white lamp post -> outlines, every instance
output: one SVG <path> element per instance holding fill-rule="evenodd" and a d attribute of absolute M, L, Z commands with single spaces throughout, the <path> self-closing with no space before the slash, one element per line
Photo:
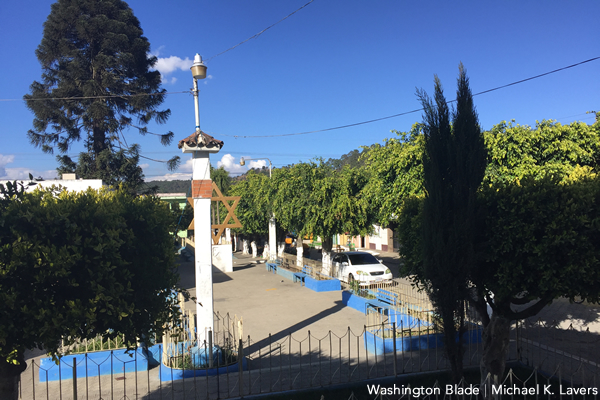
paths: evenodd
<path fill-rule="evenodd" d="M 185 153 L 191 153 L 193 173 L 192 180 L 192 196 L 194 204 L 195 256 L 195 271 L 197 330 L 197 338 L 200 345 L 205 339 L 208 343 L 208 332 L 214 329 L 213 309 L 212 254 L 211 215 L 212 182 L 210 176 L 210 163 L 209 154 L 219 152 L 224 143 L 200 131 L 198 92 L 197 80 L 206 78 L 206 67 L 202 62 L 200 55 L 196 54 L 193 66 L 191 68 L 194 84 L 193 94 L 194 94 L 196 126 L 194 133 L 185 139 L 181 140 L 177 146 Z"/>
<path fill-rule="evenodd" d="M 276 228 L 276 222 L 274 213 L 273 212 L 269 222 L 269 260 L 273 260 L 277 258 Z M 240 165 L 244 167 L 246 160 L 269 160 L 269 176 L 271 180 L 272 174 L 272 164 L 270 158 L 246 158 L 240 157 Z"/>
<path fill-rule="evenodd" d="M 243 166 L 244 166 L 246 161 L 249 160 L 268 160 L 269 162 L 269 176 L 271 179 L 272 171 L 272 164 L 270 159 L 268 158 L 247 158 L 241 157 L 240 160 L 240 165 Z"/>

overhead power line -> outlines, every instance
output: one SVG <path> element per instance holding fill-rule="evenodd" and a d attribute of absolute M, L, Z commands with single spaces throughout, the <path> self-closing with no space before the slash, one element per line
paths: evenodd
<path fill-rule="evenodd" d="M 423 110 L 423 108 L 412 110 L 388 116 L 360 122 L 322 129 L 295 133 L 267 135 L 229 135 L 220 133 L 217 135 L 237 138 L 264 138 L 281 137 L 303 135 L 342 129 L 371 123 L 393 118 L 418 112 Z M 477 96 L 529 81 L 578 66 L 600 59 L 599 56 L 567 66 L 537 75 L 510 83 L 476 93 L 472 96 Z M 25 101 L 22 99 L 0 99 L 0 101 Z M 48 98 L 35 98 L 26 100 L 28 101 L 35 100 L 51 100 Z M 128 97 L 126 96 L 96 96 L 98 98 L 115 97 Z M 69 98 L 52 98 L 52 100 L 65 99 L 82 99 L 75 97 Z M 172 92 L 164 94 L 189 93 L 189 91 L 184 91 L 180 92 Z M 452 104 L 456 100 L 452 100 L 447 102 Z M 151 132 L 146 132 L 155 135 L 161 135 Z M 86 98 L 97 98 L 96 97 L 84 97 Z"/>
<path fill-rule="evenodd" d="M 265 138 L 282 137 L 302 135 L 331 131 L 367 124 L 397 117 L 423 111 L 423 108 L 412 110 L 388 116 L 355 123 L 317 130 L 284 134 L 262 135 L 230 135 L 219 133 L 205 131 L 209 134 L 236 138 Z M 558 72 L 584 64 L 593 61 L 600 59 L 600 56 L 574 64 L 537 75 L 524 79 L 500 86 L 473 94 L 473 96 L 477 96 L 529 81 L 535 79 Z M 454 103 L 455 99 L 447 102 L 450 103 Z"/>
<path fill-rule="evenodd" d="M 206 63 L 215 58 L 251 40 L 256 38 L 271 28 L 293 15 L 307 6 L 315 0 L 310 0 L 310 1 L 291 13 L 278 21 L 254 35 L 231 47 L 213 56 L 212 56 L 205 60 Z"/>
<path fill-rule="evenodd" d="M 286 134 L 264 135 L 233 135 L 219 134 L 220 136 L 224 136 L 238 138 L 264 138 L 281 137 L 301 135 L 324 132 L 341 129 L 367 124 L 393 118 L 421 111 L 423 111 L 423 108 L 413 110 L 404 112 L 384 117 L 369 120 L 355 123 L 317 130 L 293 133 Z M 529 81 L 568 69 L 600 59 L 600 56 L 577 63 L 524 79 L 500 86 L 473 94 L 473 96 L 477 96 Z M 452 100 L 447 102 L 452 104 L 456 100 Z"/>
<path fill-rule="evenodd" d="M 176 94 L 187 93 L 191 93 L 189 90 L 188 91 L 168 92 L 162 93 L 158 92 L 150 93 L 144 93 L 125 95 L 104 95 L 92 96 L 70 97 L 41 97 L 25 99 L 0 99 L 0 101 L 36 101 L 59 100 L 76 100 L 93 99 L 116 98 L 124 98 L 146 96 L 161 95 Z"/>

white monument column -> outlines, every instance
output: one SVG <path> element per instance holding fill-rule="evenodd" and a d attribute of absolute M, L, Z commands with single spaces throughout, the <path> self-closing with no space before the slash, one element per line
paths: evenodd
<path fill-rule="evenodd" d="M 213 331 L 214 320 L 213 313 L 212 245 L 211 224 L 211 209 L 212 183 L 210 176 L 209 157 L 208 153 L 195 151 L 193 155 L 193 170 L 192 193 L 194 204 L 195 261 L 195 282 L 197 303 L 196 308 L 198 335 L 198 340 L 201 344 L 205 338 L 208 342 L 208 330 Z"/>
<path fill-rule="evenodd" d="M 223 142 L 216 140 L 200 131 L 197 131 L 189 137 L 179 142 L 179 146 L 183 152 L 192 154 L 192 196 L 194 205 L 195 271 L 196 305 L 197 327 L 198 339 L 201 344 L 203 340 L 208 340 L 207 334 L 209 330 L 213 331 L 213 290 L 212 267 L 212 229 L 211 212 L 212 182 L 210 178 L 210 163 L 209 154 L 218 152 L 222 148 Z"/>
<path fill-rule="evenodd" d="M 277 258 L 277 254 L 276 231 L 276 221 L 274 216 L 272 216 L 269 221 L 269 260 L 271 261 L 276 259 Z"/>
<path fill-rule="evenodd" d="M 213 331 L 214 323 L 212 260 L 211 206 L 212 190 L 212 182 L 210 176 L 210 163 L 209 154 L 219 152 L 224 143 L 200 131 L 198 96 L 198 86 L 197 79 L 202 79 L 206 77 L 206 67 L 202 62 L 201 57 L 197 54 L 191 69 L 194 80 L 194 92 L 196 124 L 196 129 L 193 134 L 179 142 L 178 146 L 184 153 L 192 153 L 192 195 L 194 206 L 195 268 L 196 306 L 196 316 L 197 338 L 199 343 L 208 342 L 208 330 Z"/>

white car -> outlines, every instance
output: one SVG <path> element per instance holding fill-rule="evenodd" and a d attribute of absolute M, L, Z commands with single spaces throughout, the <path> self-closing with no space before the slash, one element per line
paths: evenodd
<path fill-rule="evenodd" d="M 351 252 L 338 253 L 334 256 L 332 262 L 335 277 L 348 283 L 352 283 L 354 281 L 358 281 L 362 284 L 368 284 L 391 281 L 393 276 L 389 268 L 371 254 L 366 252 L 355 251 Z"/>

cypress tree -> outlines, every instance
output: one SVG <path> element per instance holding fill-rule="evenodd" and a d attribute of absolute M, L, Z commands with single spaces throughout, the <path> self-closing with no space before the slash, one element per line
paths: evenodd
<path fill-rule="evenodd" d="M 451 366 L 454 380 L 458 382 L 462 376 L 464 351 L 462 335 L 465 330 L 465 314 L 464 301 L 467 297 L 470 276 L 476 265 L 475 245 L 479 230 L 477 214 L 476 193 L 484 176 L 486 164 L 486 151 L 465 70 L 461 62 L 459 69 L 456 109 L 451 114 L 443 93 L 441 82 L 436 75 L 434 100 L 430 99 L 425 92 L 419 90 L 418 95 L 424 107 L 423 131 L 425 138 L 424 171 L 424 184 L 426 195 L 423 206 L 423 276 L 433 304 L 441 320 L 445 338 L 445 347 Z M 461 340 L 456 341 L 457 334 Z"/>

